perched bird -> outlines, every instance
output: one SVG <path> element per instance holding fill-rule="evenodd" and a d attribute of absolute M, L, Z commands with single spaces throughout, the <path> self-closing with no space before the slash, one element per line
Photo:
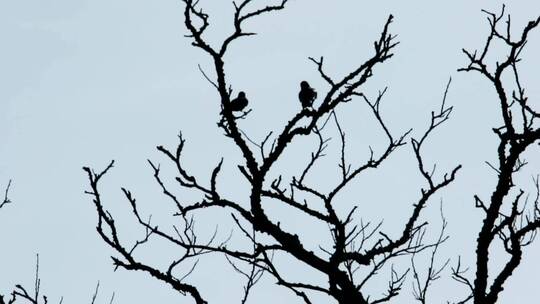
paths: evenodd
<path fill-rule="evenodd" d="M 310 107 L 312 106 L 313 102 L 316 98 L 317 97 L 317 93 L 314 89 L 310 87 L 309 83 L 306 81 L 302 81 L 300 85 L 301 89 L 299 93 L 299 99 L 303 108 Z"/>
<path fill-rule="evenodd" d="M 239 91 L 238 97 L 232 100 L 230 104 L 230 110 L 234 112 L 236 111 L 240 111 L 244 110 L 247 106 L 248 104 L 248 100 L 246 97 L 245 92 L 241 91 L 240 93 Z"/>

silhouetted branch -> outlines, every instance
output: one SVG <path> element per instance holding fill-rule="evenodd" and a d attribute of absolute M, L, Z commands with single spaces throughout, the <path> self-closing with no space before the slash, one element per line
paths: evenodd
<path fill-rule="evenodd" d="M 540 140 L 540 129 L 535 122 L 539 113 L 531 108 L 520 80 L 517 65 L 521 60 L 520 55 L 527 42 L 529 33 L 540 24 L 540 17 L 531 21 L 524 27 L 518 40 L 511 38 L 511 20 L 508 14 L 504 33 L 499 30 L 499 25 L 505 14 L 504 7 L 499 15 L 487 12 L 490 28 L 490 32 L 481 53 L 463 50 L 470 63 L 459 71 L 477 71 L 487 78 L 494 87 L 498 97 L 504 126 L 492 129 L 499 139 L 497 165 L 488 164 L 497 172 L 497 184 L 488 203 L 475 196 L 476 206 L 481 208 L 485 215 L 480 233 L 478 235 L 476 253 L 476 270 L 472 294 L 475 304 L 487 304 L 496 303 L 505 283 L 521 262 L 524 247 L 531 243 L 540 228 L 540 214 L 538 214 L 538 201 L 535 201 L 533 214 L 527 215 L 520 202 L 524 192 L 521 188 L 514 197 L 508 201 L 514 186 L 513 176 L 527 164 L 522 155 L 526 150 Z M 504 249 L 509 256 L 501 270 L 497 271 L 489 270 L 488 265 L 490 252 L 494 250 L 492 245 L 497 239 L 501 241 Z M 494 40 L 510 49 L 502 61 L 497 61 L 493 69 L 485 62 L 488 52 L 495 47 Z M 505 88 L 513 84 L 515 89 L 510 96 Z M 511 209 L 507 215 L 501 212 L 507 208 Z M 519 111 L 519 118 L 512 114 Z M 457 276 L 462 282 L 470 283 Z"/>
<path fill-rule="evenodd" d="M 436 266 L 436 260 L 437 254 L 440 247 L 449 237 L 446 234 L 447 221 L 443 213 L 442 206 L 442 202 L 441 204 L 440 210 L 442 223 L 440 232 L 438 237 L 434 243 L 430 245 L 431 249 L 429 262 L 425 278 L 422 278 L 415 261 L 417 254 L 416 252 L 411 255 L 411 261 L 413 276 L 413 294 L 416 300 L 423 304 L 428 303 L 427 296 L 428 291 L 431 285 L 441 277 L 441 272 L 446 268 L 450 261 L 448 258 L 442 265 Z M 421 241 L 423 239 L 424 231 L 423 231 L 417 239 Z"/>
<path fill-rule="evenodd" d="M 9 180 L 8 184 L 4 192 L 4 196 L 2 202 L 0 204 L 0 208 L 1 208 L 10 203 L 11 203 L 11 201 L 8 196 L 11 184 L 11 180 Z"/>
<path fill-rule="evenodd" d="M 470 268 L 467 268 L 463 269 L 461 263 L 461 257 L 458 257 L 458 261 L 456 267 L 452 267 L 451 269 L 452 273 L 452 278 L 456 281 L 466 286 L 469 292 L 469 293 L 464 299 L 457 302 L 455 303 L 458 304 L 462 304 L 466 303 L 472 299 L 473 299 L 473 295 L 474 291 L 473 283 L 467 278 L 466 273 L 469 269 Z"/>
<path fill-rule="evenodd" d="M 157 279 L 167 283 L 177 290 L 183 293 L 189 293 L 195 300 L 199 304 L 207 303 L 201 296 L 196 288 L 179 280 L 172 276 L 170 272 L 165 273 L 157 269 L 138 262 L 133 255 L 133 250 L 129 250 L 122 245 L 118 237 L 117 228 L 115 222 L 110 213 L 104 210 L 101 201 L 101 197 L 98 191 L 98 184 L 100 180 L 114 165 L 114 161 L 111 161 L 107 167 L 102 171 L 97 173 L 87 167 L 82 168 L 87 172 L 90 183 L 91 191 L 84 192 L 94 197 L 94 203 L 98 213 L 98 222 L 97 229 L 98 233 L 106 243 L 118 253 L 124 260 L 114 257 L 112 258 L 116 266 L 122 267 L 129 270 L 138 270 L 146 272 Z M 130 199 L 130 193 L 124 190 L 125 195 Z M 135 206 L 135 200 L 131 200 L 131 204 Z M 107 229 L 111 232 L 109 234 L 103 229 Z M 134 207 L 134 212 L 137 213 Z"/>

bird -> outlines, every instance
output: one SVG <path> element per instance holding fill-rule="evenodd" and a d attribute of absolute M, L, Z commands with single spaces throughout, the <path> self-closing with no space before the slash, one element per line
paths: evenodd
<path fill-rule="evenodd" d="M 301 89 L 299 93 L 299 99 L 303 108 L 311 107 L 313 103 L 313 102 L 317 97 L 317 93 L 314 89 L 310 87 L 309 83 L 306 81 L 302 81 L 300 84 Z"/>
<path fill-rule="evenodd" d="M 230 110 L 234 112 L 241 111 L 242 111 L 246 108 L 248 104 L 248 100 L 246 97 L 246 96 L 245 92 L 241 91 L 242 92 L 239 92 L 238 96 L 230 102 Z"/>

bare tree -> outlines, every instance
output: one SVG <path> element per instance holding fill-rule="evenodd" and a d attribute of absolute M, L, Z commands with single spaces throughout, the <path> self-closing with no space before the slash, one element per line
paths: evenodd
<path fill-rule="evenodd" d="M 11 298 L 6 302 L 9 304 L 16 303 L 18 299 L 22 299 L 28 302 L 33 304 L 44 303 L 48 303 L 48 300 L 46 296 L 42 296 L 42 303 L 41 300 L 40 291 L 41 281 L 39 275 L 39 255 L 37 255 L 36 260 L 34 288 L 34 292 L 30 292 L 25 288 L 21 285 L 17 284 L 11 294 Z M 4 304 L 6 303 L 3 296 L 0 296 L 0 304 Z"/>
<path fill-rule="evenodd" d="M 16 304 L 21 303 L 42 304 L 46 304 L 50 302 L 47 296 L 41 294 L 41 280 L 39 272 L 39 255 L 36 255 L 36 260 L 34 282 L 33 291 L 26 288 L 20 284 L 16 284 L 7 302 L 3 295 L 0 295 L 0 304 Z M 95 304 L 98 296 L 99 288 L 100 285 L 98 281 L 95 290 L 91 299 L 91 304 Z M 107 303 L 112 304 L 114 303 L 115 293 L 113 293 L 110 299 Z M 61 297 L 58 303 L 61 304 L 63 303 L 63 297 Z"/>
<path fill-rule="evenodd" d="M 481 50 L 473 52 L 463 50 L 469 61 L 468 65 L 459 71 L 477 71 L 492 84 L 497 94 L 503 121 L 502 125 L 493 129 L 499 140 L 497 151 L 498 157 L 498 164 L 488 164 L 497 173 L 497 183 L 488 202 L 477 195 L 475 197 L 476 206 L 484 213 L 483 223 L 477 239 L 476 254 L 476 272 L 472 281 L 466 275 L 460 264 L 454 270 L 453 274 L 455 279 L 467 285 L 471 294 L 459 303 L 465 303 L 472 299 L 475 304 L 495 304 L 505 284 L 522 261 L 524 247 L 532 243 L 540 228 L 539 185 L 538 177 L 533 178 L 536 190 L 533 196 L 525 195 L 526 191 L 514 183 L 515 176 L 528 164 L 523 154 L 540 141 L 540 129 L 538 125 L 539 112 L 532 108 L 519 77 L 518 65 L 521 61 L 520 57 L 530 34 L 540 23 L 540 17 L 527 23 L 516 41 L 511 34 L 511 17 L 507 14 L 504 28 L 500 29 L 505 14 L 504 7 L 499 15 L 487 12 L 490 29 L 486 42 Z M 500 269 L 490 269 L 489 259 L 498 248 L 503 248 L 508 257 Z M 506 46 L 507 53 L 493 65 L 488 61 L 488 54 L 492 54 L 497 45 Z M 502 246 L 496 246 L 499 241 Z"/>
<path fill-rule="evenodd" d="M 40 295 L 41 280 L 39 274 L 39 255 L 36 255 L 35 277 L 34 282 L 34 288 L 33 292 L 28 290 L 20 284 L 17 284 L 11 294 L 11 298 L 8 300 L 7 304 L 18 303 L 20 299 L 27 303 L 38 304 L 42 303 L 44 304 L 48 303 L 48 298 L 44 295 Z M 4 298 L 0 295 L 0 304 L 6 304 Z M 59 302 L 62 303 L 62 300 Z"/>
<path fill-rule="evenodd" d="M 391 262 L 395 257 L 414 254 L 443 242 L 444 236 L 433 244 L 424 244 L 423 237 L 427 223 L 420 220 L 421 212 L 435 194 L 452 182 L 461 166 L 457 166 L 439 178 L 435 178 L 434 169 L 423 160 L 422 149 L 436 128 L 448 119 L 453 109 L 445 104 L 446 94 L 439 109 L 432 112 L 427 129 L 417 138 L 411 138 L 411 144 L 419 172 L 425 181 L 408 217 L 397 238 L 390 237 L 392 233 L 380 231 L 383 225 L 354 220 L 357 206 L 351 206 L 345 215 L 340 215 L 335 206 L 339 194 L 358 177 L 370 170 L 378 168 L 399 148 L 406 145 L 411 130 L 395 135 L 386 124 L 380 109 L 386 88 L 372 100 L 361 91 L 374 72 L 376 67 L 390 59 L 397 44 L 389 29 L 394 17 L 389 16 L 378 39 L 373 45 L 373 54 L 358 66 L 352 67 L 347 75 L 335 78 L 325 71 L 322 59 L 309 58 L 329 87 L 315 105 L 301 108 L 279 132 L 271 132 L 260 142 L 252 140 L 246 135 L 250 132 L 241 128 L 241 120 L 249 117 L 250 109 L 239 114 L 232 111 L 231 102 L 234 87 L 226 78 L 224 58 L 231 44 L 243 37 L 255 34 L 245 29 L 247 21 L 284 9 L 288 1 L 256 9 L 249 9 L 255 1 L 245 0 L 234 4 L 234 31 L 216 47 L 205 39 L 205 32 L 210 26 L 209 17 L 198 5 L 197 1 L 185 0 L 184 21 L 193 45 L 208 55 L 214 65 L 215 79 L 202 72 L 217 91 L 221 110 L 218 126 L 235 145 L 243 159 L 237 168 L 249 184 L 251 194 L 242 201 L 229 200 L 219 189 L 218 180 L 224 159 L 213 169 L 207 182 L 202 182 L 187 170 L 182 159 L 186 141 L 180 133 L 178 147 L 173 151 L 159 145 L 158 149 L 176 169 L 176 180 L 181 187 L 200 193 L 202 200 L 189 203 L 181 201 L 161 175 L 160 165 L 149 160 L 156 181 L 166 197 L 174 204 L 179 222 L 169 229 L 153 223 L 140 213 L 136 199 L 130 190 L 121 188 L 136 220 L 146 232 L 143 238 L 130 245 L 121 242 L 121 234 L 113 216 L 105 207 L 99 188 L 101 180 L 114 164 L 114 160 L 101 172 L 84 166 L 91 188 L 86 192 L 92 196 L 98 215 L 97 231 L 101 237 L 117 254 L 112 258 L 116 267 L 143 272 L 167 284 L 180 293 L 188 295 L 200 304 L 208 302 L 198 286 L 188 283 L 187 279 L 202 255 L 223 253 L 237 271 L 248 279 L 240 302 L 245 303 L 252 287 L 265 272 L 273 277 L 277 284 L 291 291 L 305 302 L 310 303 L 313 294 L 320 293 L 334 299 L 339 303 L 384 303 L 399 294 L 408 270 L 397 271 Z M 379 127 L 387 137 L 387 144 L 379 153 L 370 147 L 370 157 L 355 165 L 346 158 L 346 133 L 341 126 L 336 112 L 347 102 L 364 102 L 371 111 Z M 305 245 L 298 234 L 288 231 L 268 215 L 267 208 L 272 208 L 262 200 L 270 200 L 309 216 L 313 222 L 328 225 L 333 244 L 322 244 L 316 252 Z M 227 239 L 218 242 L 215 235 L 206 241 L 200 241 L 195 230 L 193 212 L 202 212 L 209 209 L 225 210 L 224 217 L 231 215 L 239 230 L 251 244 L 251 250 L 247 251 L 230 245 Z M 321 190 L 327 185 L 311 185 L 306 180 L 324 155 L 330 141 L 326 132 L 333 124 L 340 140 L 339 181 L 328 191 Z M 286 182 L 281 174 L 273 179 L 269 173 L 286 151 L 300 136 L 315 139 L 318 148 L 310 152 L 304 169 Z M 151 238 L 159 238 L 183 250 L 182 256 L 171 258 L 169 266 L 163 269 L 144 261 L 136 255 L 137 249 L 146 245 Z M 288 278 L 286 270 L 272 258 L 277 254 L 291 256 L 299 265 L 315 270 L 326 277 L 326 282 L 312 282 L 308 277 L 299 282 Z M 385 266 L 391 269 L 387 292 L 380 295 L 370 295 L 365 292 L 365 284 L 376 277 Z M 193 265 L 184 274 L 177 271 L 179 265 Z"/>
<path fill-rule="evenodd" d="M 14 304 L 21 303 L 41 304 L 45 304 L 49 303 L 48 297 L 45 295 L 41 295 L 41 280 L 39 272 L 39 255 L 36 255 L 36 260 L 34 282 L 33 286 L 34 290 L 32 292 L 20 284 L 16 284 L 14 289 L 11 292 L 9 299 L 6 300 L 5 295 L 0 294 L 0 304 Z M 0 203 L 0 209 L 11 202 L 8 196 L 11 184 L 11 179 L 7 185 L 4 193 L 4 197 L 2 203 Z M 96 299 L 98 295 L 99 287 L 99 281 L 92 297 L 91 304 L 95 304 Z M 112 304 L 114 301 L 115 294 L 113 293 L 108 303 Z M 59 300 L 59 304 L 63 304 L 63 297 Z"/>

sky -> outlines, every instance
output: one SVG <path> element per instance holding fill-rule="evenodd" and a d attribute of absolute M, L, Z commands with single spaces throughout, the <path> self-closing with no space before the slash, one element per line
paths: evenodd
<path fill-rule="evenodd" d="M 204 181 L 222 156 L 225 160 L 221 186 L 226 194 L 241 200 L 246 198 L 245 184 L 235 167 L 241 162 L 240 153 L 215 125 L 219 114 L 219 98 L 199 71 L 198 65 L 212 76 L 211 59 L 189 43 L 183 23 L 182 1 L 98 0 L 6 0 L 0 2 L 0 184 L 3 188 L 12 179 L 10 197 L 13 203 L 0 211 L 0 292 L 7 293 L 16 282 L 32 287 L 35 257 L 39 252 L 42 290 L 55 303 L 63 296 L 65 303 L 89 303 L 96 283 L 100 281 L 100 303 L 105 303 L 114 291 L 116 303 L 192 303 L 187 299 L 144 274 L 119 270 L 115 272 L 110 257 L 112 253 L 95 232 L 97 217 L 90 196 L 83 194 L 89 185 L 81 166 L 103 169 L 112 158 L 117 164 L 102 183 L 104 203 L 120 221 L 127 244 L 144 234 L 135 224 L 119 187 L 129 187 L 138 199 L 145 214 L 168 223 L 172 207 L 153 180 L 147 159 L 160 163 L 169 175 L 173 168 L 154 148 L 160 144 L 174 149 L 180 130 L 187 140 L 184 158 L 191 171 Z M 337 78 L 367 59 L 389 13 L 396 17 L 391 29 L 400 42 L 393 57 L 378 68 L 364 90 L 369 97 L 388 86 L 382 109 L 390 128 L 397 134 L 411 128 L 417 137 L 427 126 L 430 112 L 439 107 L 447 80 L 453 77 L 446 103 L 455 107 L 451 118 L 428 142 L 425 151 L 426 161 L 437 164 L 438 177 L 458 164 L 464 165 L 456 181 L 431 201 L 423 216 L 433 224 L 434 237 L 439 226 L 439 206 L 442 201 L 450 238 L 441 251 L 441 256 L 473 266 L 475 238 L 483 216 L 474 206 L 473 194 L 488 198 L 496 177 L 485 161 L 496 160 L 496 137 L 490 130 L 501 123 L 494 89 L 479 74 L 456 72 L 467 63 L 461 49 L 481 48 L 489 28 L 481 9 L 499 12 L 503 1 L 391 1 L 367 2 L 351 1 L 291 0 L 284 11 L 246 23 L 246 28 L 259 34 L 236 42 L 225 57 L 227 76 L 235 91 L 246 90 L 253 112 L 240 125 L 252 138 L 260 140 L 271 130 L 277 131 L 298 109 L 297 93 L 300 80 L 308 80 L 320 93 L 328 89 L 308 57 L 324 56 L 327 72 Z M 344 194 L 342 210 L 358 204 L 363 220 L 376 222 L 384 218 L 384 230 L 396 236 L 422 186 L 410 144 L 396 152 L 382 168 L 359 178 Z M 199 286 L 210 302 L 235 303 L 241 298 L 242 282 L 222 257 L 204 258 L 189 281 Z M 369 144 L 380 151 L 385 141 L 360 99 L 338 112 L 348 136 L 348 160 L 358 164 L 367 156 Z M 532 303 L 540 266 L 536 257 L 540 252 L 540 245 L 527 246 L 522 263 L 501 296 L 501 303 Z M 208 38 L 214 46 L 231 31 L 232 2 L 200 1 L 211 17 Z M 533 32 L 523 58 L 521 76 L 531 100 L 540 96 L 538 78 L 540 32 Z M 278 207 L 270 212 L 288 229 L 300 233 L 308 246 L 316 246 L 327 229 Z M 275 175 L 296 173 L 316 145 L 313 139 L 301 139 L 279 163 Z M 301 303 L 291 293 L 275 287 L 271 278 L 266 276 L 252 294 L 252 303 Z M 538 1 L 516 1 L 506 4 L 516 31 L 540 13 Z M 451 278 L 448 269 L 433 288 L 433 301 L 459 300 L 467 291 Z M 201 236 L 210 236 L 217 224 L 224 238 L 232 227 L 227 213 L 211 212 L 197 218 Z M 312 180 L 324 189 L 337 177 L 338 150 L 332 150 Z M 162 266 L 175 254 L 174 249 L 158 242 L 140 252 L 141 258 Z M 518 179 L 523 189 L 532 189 L 532 175 L 540 173 L 539 149 L 528 153 L 529 164 Z M 282 261 L 292 276 L 319 279 L 294 261 Z M 384 273 L 368 288 L 374 295 L 383 293 L 388 275 Z M 394 303 L 411 303 L 410 279 Z M 397 264 L 403 270 L 408 265 L 406 259 Z M 328 303 L 322 297 L 315 303 Z M 334 132 L 333 147 L 338 143 Z"/>

